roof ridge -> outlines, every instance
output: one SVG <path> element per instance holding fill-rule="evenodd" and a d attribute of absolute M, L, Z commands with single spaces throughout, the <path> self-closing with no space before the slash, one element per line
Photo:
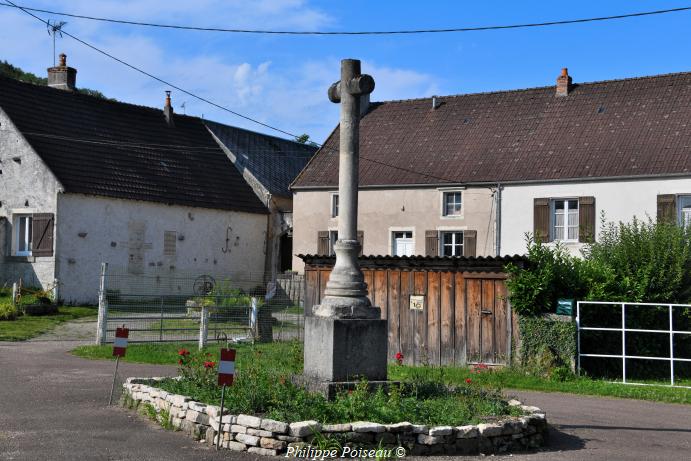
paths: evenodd
<path fill-rule="evenodd" d="M 486 95 L 514 93 L 533 91 L 539 90 L 554 89 L 556 85 L 547 85 L 545 86 L 539 86 L 523 88 L 467 93 L 461 93 L 446 95 L 436 95 L 424 97 L 405 99 L 378 101 L 371 102 L 372 105 L 378 105 L 392 103 L 401 103 L 423 101 L 429 100 L 433 97 L 442 98 L 457 98 L 481 95 Z M 630 81 L 663 78 L 675 76 L 686 75 L 691 76 L 691 71 L 683 71 L 681 72 L 675 72 L 645 76 L 619 78 L 586 82 L 581 83 L 577 82 L 573 83 L 573 87 L 580 87 L 592 85 Z"/>

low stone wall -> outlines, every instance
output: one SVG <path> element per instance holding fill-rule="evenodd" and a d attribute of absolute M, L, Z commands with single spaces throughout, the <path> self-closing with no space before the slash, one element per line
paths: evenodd
<path fill-rule="evenodd" d="M 543 445 L 547 427 L 545 414 L 538 408 L 522 405 L 520 401 L 513 400 L 508 403 L 513 406 L 520 406 L 527 415 L 519 417 L 508 417 L 500 422 L 456 427 L 448 426 L 431 427 L 404 422 L 393 424 L 381 424 L 369 422 L 356 422 L 345 424 L 323 425 L 315 421 L 287 423 L 250 415 L 222 415 L 221 441 L 221 446 L 228 449 L 266 455 L 301 455 L 298 451 L 307 449 L 317 433 L 338 439 L 345 446 L 375 449 L 404 447 L 409 455 L 460 454 L 494 454 L 538 448 Z M 125 383 L 122 404 L 130 408 L 141 409 L 148 404 L 150 410 L 167 416 L 173 429 L 180 430 L 195 439 L 212 445 L 216 443 L 221 408 L 194 401 L 188 397 L 169 393 L 153 386 L 162 378 L 139 379 L 130 377 Z"/>

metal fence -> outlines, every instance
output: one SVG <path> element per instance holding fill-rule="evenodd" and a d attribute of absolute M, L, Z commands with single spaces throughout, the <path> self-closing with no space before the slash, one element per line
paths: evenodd
<path fill-rule="evenodd" d="M 621 368 L 621 382 L 627 384 L 656 385 L 646 381 L 661 368 L 650 365 L 645 373 L 638 372 L 638 377 L 630 377 L 633 366 L 641 370 L 646 362 L 653 362 L 659 364 L 667 363 L 669 386 L 676 387 L 691 388 L 691 385 L 681 385 L 677 383 L 691 384 L 691 305 L 672 304 L 602 302 L 590 301 L 578 301 L 577 306 L 576 322 L 577 326 L 577 368 L 580 374 L 582 367 L 582 359 L 616 359 L 621 365 L 615 364 L 615 369 Z M 584 335 L 590 333 L 598 334 L 590 339 L 587 348 L 593 347 L 597 349 L 584 353 Z M 621 337 L 612 340 L 612 335 Z M 665 324 L 667 328 L 659 328 Z"/>
<path fill-rule="evenodd" d="M 113 341 L 116 328 L 125 326 L 130 330 L 129 342 L 198 341 L 201 346 L 213 341 L 264 341 L 302 339 L 304 328 L 304 278 L 296 274 L 283 274 L 279 280 L 265 280 L 263 276 L 244 273 L 226 274 L 192 274 L 156 272 L 133 274 L 122 268 L 115 268 L 103 263 L 99 291 L 99 312 L 96 342 L 102 345 Z"/>

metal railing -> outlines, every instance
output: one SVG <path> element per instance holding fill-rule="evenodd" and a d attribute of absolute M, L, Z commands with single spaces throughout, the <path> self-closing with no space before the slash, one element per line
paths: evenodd
<path fill-rule="evenodd" d="M 691 308 L 691 305 L 680 304 L 648 303 L 607 302 L 599 301 L 578 301 L 576 315 L 577 337 L 577 370 L 580 375 L 582 357 L 621 359 L 622 369 L 622 383 L 640 385 L 659 385 L 649 383 L 631 382 L 627 380 L 627 368 L 626 363 L 627 359 L 640 360 L 667 361 L 670 366 L 669 387 L 691 388 L 691 386 L 681 386 L 675 384 L 675 362 L 691 362 L 691 358 L 684 358 L 675 356 L 675 335 L 691 335 L 691 331 L 685 330 L 678 330 L 674 328 L 674 309 L 681 308 Z M 626 337 L 627 333 L 638 333 L 667 334 L 669 338 L 669 353 L 667 357 L 655 356 L 627 355 Z M 668 319 L 669 325 L 667 329 L 653 329 L 627 328 L 626 306 L 638 306 L 668 310 Z M 581 346 L 581 331 L 621 332 L 621 354 L 582 353 Z M 621 306 L 621 327 L 591 327 L 582 325 L 581 310 L 583 305 Z"/>
<path fill-rule="evenodd" d="M 304 309 L 303 304 L 304 278 L 283 276 L 279 284 L 275 281 L 265 282 L 263 278 L 236 274 L 230 276 L 201 274 L 167 276 L 161 273 L 129 274 L 125 269 L 109 268 L 107 264 L 103 264 L 99 292 L 99 311 L 96 340 L 99 345 L 113 341 L 116 328 L 124 325 L 130 330 L 129 342 L 181 342 L 198 341 L 201 348 L 211 341 L 263 341 L 302 339 L 304 327 Z M 282 288 L 290 285 L 290 294 Z"/>

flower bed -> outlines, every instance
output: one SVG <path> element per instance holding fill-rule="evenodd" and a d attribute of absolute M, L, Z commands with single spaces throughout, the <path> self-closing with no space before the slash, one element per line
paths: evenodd
<path fill-rule="evenodd" d="M 539 408 L 526 406 L 517 401 L 511 401 L 507 404 L 523 416 L 507 416 L 495 422 L 460 426 L 445 425 L 433 426 L 403 422 L 384 424 L 363 421 L 335 424 L 322 424 L 314 420 L 287 422 L 254 415 L 238 414 L 224 414 L 220 422 L 220 407 L 195 401 L 188 397 L 168 392 L 158 387 L 165 378 L 138 379 L 129 377 L 124 385 L 123 405 L 141 410 L 154 417 L 164 426 L 183 431 L 195 439 L 211 444 L 217 442 L 219 421 L 221 424 L 221 446 L 228 449 L 266 455 L 285 454 L 295 456 L 310 446 L 316 449 L 349 450 L 356 448 L 373 449 L 392 449 L 393 456 L 401 455 L 400 449 L 412 455 L 500 453 L 536 448 L 543 444 L 547 426 L 545 415 Z"/>

